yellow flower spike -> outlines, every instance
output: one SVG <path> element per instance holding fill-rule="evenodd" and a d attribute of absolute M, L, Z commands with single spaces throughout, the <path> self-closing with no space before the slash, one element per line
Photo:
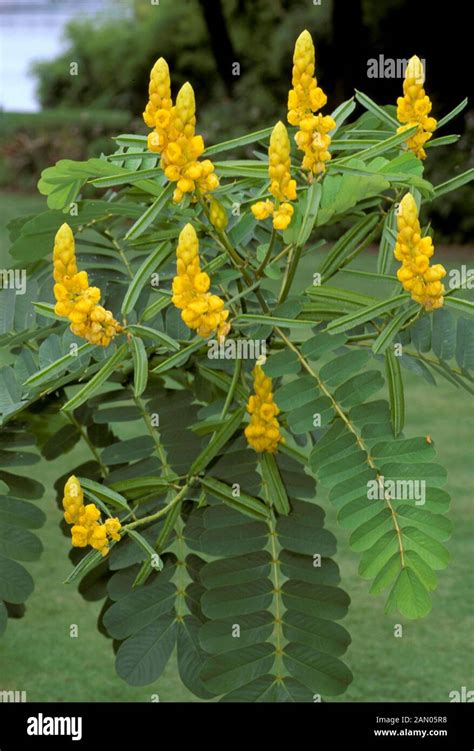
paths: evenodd
<path fill-rule="evenodd" d="M 270 191 L 273 196 L 281 201 L 296 199 L 296 181 L 291 179 L 290 166 L 291 168 L 290 155 L 290 144 L 287 129 L 280 120 L 274 127 L 270 138 L 269 153 L 269 163 Z"/>
<path fill-rule="evenodd" d="M 143 117 L 146 124 L 155 130 L 148 137 L 148 149 L 157 153 L 162 153 L 167 144 L 167 132 L 171 125 L 172 113 L 171 85 L 168 65 L 164 58 L 160 58 L 153 67 L 150 75 L 149 94 L 149 99 Z"/>
<path fill-rule="evenodd" d="M 413 300 L 421 304 L 427 312 L 443 307 L 445 287 L 440 280 L 447 274 L 445 269 L 440 263 L 430 266 L 429 259 L 433 254 L 434 250 L 431 237 L 421 237 L 421 230 L 415 198 L 408 192 L 400 203 L 397 219 L 397 226 L 398 232 L 394 252 L 395 258 L 401 262 L 401 266 L 397 272 L 397 276 L 404 289 L 410 292 Z"/>
<path fill-rule="evenodd" d="M 436 119 L 430 116 L 432 104 L 423 87 L 425 76 L 423 62 L 415 55 L 410 59 L 406 68 L 403 86 L 404 96 L 397 99 L 397 119 L 402 124 L 397 130 L 398 134 L 416 125 L 418 130 L 406 142 L 407 147 L 420 159 L 424 160 L 427 156 L 423 146 L 432 136 L 437 124 Z"/>
<path fill-rule="evenodd" d="M 214 165 L 210 160 L 198 161 L 205 149 L 204 142 L 201 136 L 195 134 L 196 118 L 196 109 L 194 92 L 190 83 L 186 82 L 179 90 L 174 107 L 172 101 L 169 69 L 165 60 L 161 57 L 155 64 L 151 72 L 149 90 L 149 100 L 143 115 L 145 123 L 154 130 L 148 134 L 148 147 L 150 151 L 161 154 L 161 166 L 168 180 L 177 184 L 173 194 L 173 202 L 180 203 L 186 193 L 194 193 L 196 187 L 203 196 L 215 190 L 219 185 L 219 180 L 214 171 Z"/>
<path fill-rule="evenodd" d="M 250 209 L 257 220 L 264 220 L 273 214 L 273 225 L 275 229 L 280 230 L 286 229 L 290 222 L 293 214 L 293 208 L 287 201 L 296 199 L 296 181 L 291 178 L 290 143 L 287 130 L 284 124 L 280 120 L 273 129 L 270 139 L 268 154 L 269 158 L 269 165 L 268 169 L 270 180 L 269 192 L 277 199 L 277 206 L 270 200 L 256 202 Z"/>
<path fill-rule="evenodd" d="M 199 257 L 199 245 L 197 236 L 193 226 L 188 222 L 180 233 L 176 254 L 177 258 L 177 274 L 174 278 L 172 287 L 173 291 L 172 301 L 175 306 L 182 311 L 181 316 L 185 324 L 203 338 L 207 338 L 215 333 L 219 339 L 225 337 L 231 328 L 228 322 L 229 311 L 224 309 L 224 302 L 216 295 L 209 293 L 210 279 L 206 273 L 201 271 Z"/>
<path fill-rule="evenodd" d="M 155 130 L 149 134 L 148 141 L 150 150 L 158 152 L 162 154 L 160 163 L 167 179 L 177 184 L 173 196 L 173 201 L 179 203 L 186 193 L 193 193 L 197 189 L 204 196 L 219 186 L 219 180 L 214 171 L 214 165 L 210 160 L 198 161 L 205 148 L 202 136 L 195 134 L 196 117 L 195 112 L 195 96 L 191 85 L 188 81 L 181 88 L 177 96 L 175 105 L 170 111 L 159 109 L 154 118 Z"/>
<path fill-rule="evenodd" d="M 296 40 L 293 61 L 293 74 L 292 78 L 293 88 L 289 91 L 288 100 L 288 123 L 300 127 L 294 139 L 298 147 L 304 154 L 301 168 L 309 173 L 308 180 L 312 180 L 314 175 L 322 173 L 326 170 L 325 163 L 331 159 L 329 148 L 331 141 L 329 134 L 337 125 L 331 116 L 313 115 L 327 103 L 327 96 L 318 85 L 314 75 L 315 67 L 315 53 L 314 46 L 310 33 L 305 29 Z"/>
<path fill-rule="evenodd" d="M 57 232 L 55 236 L 53 255 L 54 270 L 53 274 L 55 282 L 62 282 L 65 277 L 71 277 L 77 274 L 77 268 L 75 252 L 75 243 L 73 234 L 71 228 L 67 223 L 63 223 Z"/>
<path fill-rule="evenodd" d="M 254 380 L 254 394 L 249 397 L 247 405 L 247 411 L 250 415 L 250 422 L 244 431 L 249 445 L 259 453 L 263 452 L 274 453 L 283 439 L 280 432 L 280 426 L 276 416 L 281 412 L 273 400 L 272 387 L 272 379 L 265 375 L 261 365 L 257 364 L 252 373 Z"/>
<path fill-rule="evenodd" d="M 317 81 L 314 75 L 315 69 L 315 50 L 311 34 L 305 29 L 299 36 L 295 44 L 293 60 L 293 68 L 292 81 L 293 87 L 288 94 L 288 122 L 293 125 L 299 125 L 301 121 L 309 111 L 315 112 L 323 107 L 327 101 L 327 96 L 317 85 Z"/>
<path fill-rule="evenodd" d="M 55 280 L 54 291 L 56 302 L 54 310 L 58 316 L 67 317 L 71 324 L 70 328 L 73 333 L 96 345 L 107 346 L 115 336 L 123 331 L 123 327 L 114 319 L 112 313 L 106 310 L 99 305 L 101 294 L 100 288 L 90 287 L 87 272 L 83 271 L 78 272 L 76 262 L 74 247 L 74 237 L 70 228 L 67 224 L 63 224 L 56 235 L 53 253 L 54 275 Z"/>

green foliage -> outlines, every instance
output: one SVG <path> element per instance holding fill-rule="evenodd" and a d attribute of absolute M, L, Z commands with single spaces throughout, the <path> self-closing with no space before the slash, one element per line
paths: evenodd
<path fill-rule="evenodd" d="M 351 531 L 350 546 L 360 557 L 359 573 L 375 596 L 388 589 L 386 611 L 417 619 L 428 614 L 438 572 L 450 559 L 444 544 L 450 533 L 445 469 L 437 463 L 431 438 L 404 435 L 404 366 L 433 383 L 435 374 L 472 393 L 474 361 L 473 303 L 450 289 L 443 309 L 430 315 L 415 305 L 390 273 L 394 240 L 394 205 L 408 188 L 425 204 L 437 193 L 413 155 L 401 151 L 389 113 L 358 95 L 370 112 L 347 124 L 354 104 L 350 99 L 336 114 L 338 125 L 328 172 L 309 186 L 299 176 L 294 218 L 282 236 L 254 219 L 248 207 L 267 190 L 267 168 L 260 158 L 215 163 L 223 184 L 215 191 L 231 217 L 226 233 L 210 226 L 204 202 L 171 204 L 169 187 L 142 137 L 120 135 L 115 154 L 81 162 L 64 160 L 44 171 L 38 187 L 48 198 L 48 211 L 11 222 L 12 259 L 29 273 L 25 296 L 7 288 L 1 291 L 3 363 L 0 373 L 1 440 L 0 479 L 0 599 L 0 630 L 4 629 L 8 604 L 25 601 L 33 584 L 22 564 L 36 559 L 42 550 L 31 530 L 41 525 L 42 516 L 31 502 L 44 492 L 36 479 L 12 472 L 10 468 L 34 465 L 40 454 L 22 449 L 32 444 L 46 460 L 61 457 L 64 474 L 56 483 L 60 506 L 65 480 L 72 474 L 79 476 L 86 498 L 98 506 L 103 516 L 119 516 L 124 532 L 105 559 L 96 551 L 73 550 L 67 582 L 78 585 L 82 597 L 104 600 L 98 628 L 114 641 L 117 674 L 132 686 L 145 686 L 160 677 L 176 647 L 180 679 L 197 698 L 227 701 L 313 701 L 343 693 L 352 677 L 342 658 L 351 639 L 339 622 L 347 612 L 350 597 L 340 588 L 335 536 L 325 528 L 315 480 L 328 491 L 342 527 Z M 170 299 L 178 233 L 189 220 L 199 234 L 201 262 L 231 312 L 232 328 L 224 346 L 264 340 L 267 354 L 265 372 L 272 377 L 284 441 L 275 455 L 257 455 L 243 437 L 254 357 L 212 356 L 208 343 L 188 330 Z M 83 343 L 54 315 L 50 255 L 55 233 L 66 218 L 76 236 L 78 264 L 102 290 L 104 304 L 124 321 L 125 333 L 106 349 Z M 370 272 L 355 271 L 350 264 L 376 238 L 381 248 Z M 322 260 L 317 251 L 331 225 L 341 236 Z M 74 449 L 80 440 L 90 453 L 90 462 L 77 466 Z M 267 129 L 243 137 L 258 150 L 268 137 Z M 85 184 L 106 191 L 96 200 L 82 198 Z M 363 295 L 353 283 L 363 276 L 371 292 Z M 212 146 L 207 153 L 225 153 L 236 144 Z M 300 262 L 314 277 L 297 278 Z"/>

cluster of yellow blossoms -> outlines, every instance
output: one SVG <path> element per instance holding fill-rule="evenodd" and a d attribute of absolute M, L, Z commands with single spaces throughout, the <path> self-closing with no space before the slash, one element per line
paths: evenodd
<path fill-rule="evenodd" d="M 250 446 L 256 451 L 274 453 L 277 449 L 279 443 L 283 441 L 277 416 L 280 411 L 273 399 L 272 388 L 272 379 L 265 375 L 261 366 L 257 364 L 253 371 L 255 394 L 250 396 L 247 405 L 247 410 L 250 415 L 250 423 L 245 429 L 245 435 Z"/>
<path fill-rule="evenodd" d="M 54 293 L 56 301 L 55 312 L 58 316 L 67 317 L 71 323 L 70 329 L 74 334 L 83 338 L 95 345 L 108 346 L 115 335 L 122 332 L 123 328 L 114 318 L 112 313 L 98 304 L 102 294 L 99 288 L 89 286 L 87 271 L 78 272 L 75 253 L 75 245 L 73 233 L 68 224 L 64 223 L 58 231 L 55 237 L 53 256 L 54 270 L 53 274 L 55 282 Z"/>
<path fill-rule="evenodd" d="M 397 275 L 405 290 L 409 291 L 413 300 L 422 305 L 428 311 L 443 307 L 445 287 L 440 280 L 445 276 L 447 270 L 440 264 L 430 265 L 429 259 L 433 254 L 434 250 L 432 240 L 429 236 L 421 238 L 421 230 L 415 200 L 411 194 L 407 193 L 401 201 L 397 218 L 398 234 L 394 252 L 395 258 L 403 263 L 397 272 Z"/>
<path fill-rule="evenodd" d="M 110 540 L 119 541 L 121 538 L 119 532 L 121 528 L 120 521 L 116 518 L 107 518 L 105 523 L 101 523 L 100 511 L 93 503 L 84 505 L 84 495 L 79 481 L 73 474 L 65 483 L 63 500 L 64 516 L 67 523 L 73 525 L 71 530 L 72 538 L 72 546 L 77 547 L 85 547 L 89 545 L 100 552 L 104 556 L 108 554 Z"/>
<path fill-rule="evenodd" d="M 199 245 L 197 236 L 193 226 L 188 222 L 180 233 L 176 254 L 177 258 L 177 274 L 173 280 L 173 294 L 172 301 L 176 307 L 182 310 L 181 316 L 184 323 L 202 337 L 207 338 L 215 332 L 220 339 L 226 336 L 230 329 L 230 325 L 227 321 L 230 312 L 224 309 L 224 301 L 218 296 L 209 292 L 210 279 L 207 273 L 200 270 Z"/>
<path fill-rule="evenodd" d="M 161 154 L 161 166 L 168 180 L 177 183 L 172 199 L 177 203 L 181 201 L 185 193 L 193 193 L 196 188 L 204 195 L 219 187 L 219 180 L 214 171 L 214 166 L 211 160 L 198 161 L 205 148 L 202 136 L 195 134 L 196 119 L 195 114 L 195 100 L 193 88 L 188 82 L 183 85 L 178 93 L 174 107 L 171 96 L 171 85 L 168 64 L 161 57 L 155 64 L 151 72 L 149 88 L 149 100 L 143 115 L 145 123 L 154 130 L 148 135 L 148 147 L 150 151 Z"/>
<path fill-rule="evenodd" d="M 298 148 L 304 152 L 302 168 L 309 173 L 309 179 L 325 171 L 325 163 L 332 158 L 329 149 L 331 138 L 328 133 L 336 127 L 333 117 L 313 114 L 326 104 L 327 96 L 318 85 L 314 75 L 315 69 L 315 50 L 312 38 L 308 31 L 304 30 L 297 39 L 294 50 L 292 82 L 293 86 L 288 95 L 288 122 L 292 125 L 300 127 L 295 139 Z"/>
<path fill-rule="evenodd" d="M 403 87 L 404 96 L 397 99 L 397 119 L 402 124 L 397 130 L 397 134 L 417 125 L 417 131 L 407 141 L 407 147 L 420 159 L 426 159 L 424 145 L 432 136 L 437 124 L 436 118 L 428 116 L 432 108 L 432 104 L 423 87 L 425 78 L 423 64 L 417 56 L 413 56 L 407 65 Z"/>
<path fill-rule="evenodd" d="M 278 203 L 276 207 L 272 201 L 268 200 L 258 202 L 250 208 L 256 219 L 263 220 L 273 215 L 273 225 L 276 230 L 285 230 L 290 222 L 294 211 L 293 207 L 287 201 L 296 199 L 296 181 L 291 178 L 290 143 L 286 127 L 280 120 L 274 127 L 271 135 L 268 153 L 269 157 L 269 165 L 268 169 L 270 180 L 269 192 L 277 199 Z"/>

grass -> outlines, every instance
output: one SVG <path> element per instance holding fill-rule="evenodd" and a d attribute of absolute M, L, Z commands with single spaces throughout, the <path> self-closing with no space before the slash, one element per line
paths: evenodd
<path fill-rule="evenodd" d="M 471 507 L 473 417 L 467 403 L 468 395 L 444 382 L 434 388 L 405 372 L 407 404 L 406 435 L 429 434 L 436 444 L 440 460 L 448 469 L 454 531 L 448 546 L 452 555 L 451 566 L 439 575 L 439 585 L 433 596 L 433 610 L 425 620 L 415 622 L 383 614 L 383 598 L 369 596 L 368 585 L 357 574 L 358 556 L 349 550 L 346 534 L 336 526 L 334 513 L 323 494 L 318 501 L 327 510 L 327 525 L 339 538 L 338 562 L 341 568 L 343 588 L 351 594 L 352 606 L 344 623 L 353 637 L 346 659 L 356 678 L 340 701 L 449 701 L 449 692 L 473 684 L 472 636 L 474 628 L 472 610 L 473 575 L 472 568 L 472 543 L 473 531 Z M 101 603 L 84 601 L 75 589 L 62 583 L 71 566 L 67 556 L 70 542 L 59 532 L 60 515 L 54 500 L 53 482 L 64 470 L 64 458 L 36 466 L 37 474 L 47 488 L 42 504 L 48 520 L 39 533 L 45 549 L 40 561 L 28 566 L 36 582 L 36 588 L 27 605 L 26 618 L 9 623 L 6 634 L 0 641 L 1 689 L 26 690 L 28 701 L 149 701 L 157 693 L 161 701 L 196 701 L 181 685 L 173 658 L 157 684 L 141 688 L 130 688 L 115 675 L 112 643 L 97 631 L 96 622 Z M 19 200 L 16 196 L 2 201 L 11 215 L 35 210 L 34 199 Z M 78 463 L 90 458 L 85 447 L 75 448 L 74 461 Z M 394 637 L 394 625 L 403 624 L 403 637 Z M 70 626 L 77 623 L 78 638 L 70 638 Z"/>

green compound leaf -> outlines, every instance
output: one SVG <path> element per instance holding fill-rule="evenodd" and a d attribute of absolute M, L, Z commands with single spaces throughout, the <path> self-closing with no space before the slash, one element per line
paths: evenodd
<path fill-rule="evenodd" d="M 262 475 L 264 494 L 270 504 L 274 506 L 276 511 L 280 514 L 287 515 L 290 511 L 290 505 L 288 499 L 287 492 L 284 484 L 276 461 L 274 455 L 267 453 L 263 453 L 260 463 L 260 468 Z"/>
<path fill-rule="evenodd" d="M 194 461 L 189 470 L 189 475 L 197 474 L 204 470 L 208 465 L 217 455 L 241 425 L 245 412 L 244 408 L 240 408 L 233 413 L 220 427 L 215 433 L 209 443 Z"/>
<path fill-rule="evenodd" d="M 148 358 L 145 346 L 141 338 L 133 336 L 130 343 L 131 344 L 132 356 L 134 368 L 134 396 L 138 398 L 145 391 L 148 379 Z"/>
<path fill-rule="evenodd" d="M 337 567 L 325 553 L 334 549 L 334 539 L 322 529 L 324 514 L 318 507 L 292 498 L 289 516 L 250 526 L 238 512 L 212 505 L 192 512 L 184 529 L 187 545 L 219 558 L 201 566 L 199 577 L 204 589 L 201 602 L 205 619 L 199 631 L 199 639 L 206 656 L 201 676 L 205 686 L 214 693 L 223 694 L 221 701 L 314 701 L 315 694 L 335 695 L 342 692 L 351 680 L 350 672 L 339 659 L 351 641 L 347 632 L 333 621 L 346 615 L 349 597 L 334 585 L 338 580 Z M 303 552 L 293 552 L 286 547 L 301 549 L 298 542 L 304 521 L 308 548 Z M 300 656 L 307 654 L 311 670 L 300 668 Z M 284 479 L 288 472 L 286 467 L 280 470 Z M 275 619 L 275 612 L 280 613 L 280 620 Z"/>
<path fill-rule="evenodd" d="M 116 660 L 116 669 L 119 676 L 132 686 L 142 686 L 152 683 L 160 677 L 170 657 L 176 642 L 177 623 L 172 615 L 166 614 L 146 626 L 122 643 L 117 653 Z"/>
<path fill-rule="evenodd" d="M 93 500 L 99 499 L 103 502 L 121 510 L 130 511 L 130 508 L 126 499 L 118 492 L 104 485 L 83 477 L 78 477 L 81 486 L 87 495 Z"/>
<path fill-rule="evenodd" d="M 150 279 L 151 274 L 163 265 L 170 255 L 173 249 L 170 243 L 165 242 L 157 247 L 153 253 L 145 260 L 137 271 L 125 295 L 122 305 L 121 311 L 124 316 L 128 315 L 134 307 L 137 300 L 144 286 Z"/>
<path fill-rule="evenodd" d="M 396 119 L 389 115 L 385 109 L 378 105 L 368 96 L 357 89 L 355 94 L 357 101 L 363 105 L 366 109 L 377 117 L 380 121 L 389 126 L 390 129 L 398 128 L 399 124 Z"/>
<path fill-rule="evenodd" d="M 306 196 L 306 202 L 301 225 L 296 242 L 297 247 L 303 247 L 309 238 L 316 222 L 322 193 L 321 183 L 313 182 L 311 186 L 307 189 Z"/>
<path fill-rule="evenodd" d="M 116 369 L 125 357 L 127 352 L 127 344 L 122 344 L 108 360 L 107 359 L 102 367 L 90 380 L 85 386 L 81 389 L 62 407 L 63 411 L 72 411 L 83 404 L 88 399 L 95 394 L 100 387 Z"/>
<path fill-rule="evenodd" d="M 246 515 L 258 520 L 263 520 L 269 518 L 271 514 L 270 509 L 257 499 L 252 497 L 247 494 L 240 491 L 237 493 L 228 485 L 211 477 L 200 478 L 200 483 L 205 490 L 211 495 Z"/>
<path fill-rule="evenodd" d="M 34 587 L 33 579 L 23 566 L 15 561 L 1 554 L 0 555 L 0 599 L 16 604 L 22 603 L 30 596 L 33 591 Z"/>
<path fill-rule="evenodd" d="M 394 436 L 397 438 L 403 429 L 405 414 L 405 408 L 404 389 L 399 360 L 394 353 L 392 349 L 385 350 L 385 362 L 390 405 L 391 418 Z"/>
<path fill-rule="evenodd" d="M 172 183 L 168 183 L 161 193 L 143 214 L 128 231 L 125 236 L 125 240 L 135 240 L 143 234 L 159 215 L 165 207 L 174 190 L 174 187 Z"/>

